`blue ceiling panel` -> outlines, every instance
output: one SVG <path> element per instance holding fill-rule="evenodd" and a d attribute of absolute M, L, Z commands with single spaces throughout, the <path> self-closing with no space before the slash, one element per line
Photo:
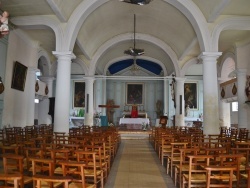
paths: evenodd
<path fill-rule="evenodd" d="M 145 60 L 140 59 L 136 59 L 136 61 L 137 65 L 157 75 L 161 75 L 160 74 L 162 70 L 161 66 L 153 62 Z M 110 66 L 109 67 L 108 69 L 111 74 L 114 74 L 118 72 L 122 71 L 122 70 L 127 68 L 133 64 L 133 59 L 126 59 L 128 60 L 123 60 L 115 63 Z"/>
<path fill-rule="evenodd" d="M 110 66 L 109 67 L 108 69 L 111 74 L 114 74 L 123 70 L 124 69 L 125 69 L 133 64 L 133 60 L 131 59 L 126 60 L 120 61 L 115 63 Z"/>

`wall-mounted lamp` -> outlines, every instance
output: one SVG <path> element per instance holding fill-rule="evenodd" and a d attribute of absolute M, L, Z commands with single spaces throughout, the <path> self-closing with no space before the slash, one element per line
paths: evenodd
<path fill-rule="evenodd" d="M 0 76 L 0 94 L 2 94 L 4 90 L 4 85 L 2 81 L 2 78 Z"/>

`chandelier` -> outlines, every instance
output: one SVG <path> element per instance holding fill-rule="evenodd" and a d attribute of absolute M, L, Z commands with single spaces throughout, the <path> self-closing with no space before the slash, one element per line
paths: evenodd
<path fill-rule="evenodd" d="M 130 71 L 132 72 L 136 72 L 140 70 L 140 67 L 137 65 L 136 60 L 136 56 L 134 56 L 133 66 L 132 64 Z"/>
<path fill-rule="evenodd" d="M 120 1 L 133 4 L 138 5 L 145 5 L 149 4 L 152 0 L 120 0 Z"/>

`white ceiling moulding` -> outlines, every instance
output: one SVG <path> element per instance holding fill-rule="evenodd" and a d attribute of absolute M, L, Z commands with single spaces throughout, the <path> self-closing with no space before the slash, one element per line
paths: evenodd
<path fill-rule="evenodd" d="M 108 76 L 97 75 L 93 76 L 84 76 L 80 78 L 78 78 L 79 79 L 90 79 L 90 78 L 94 79 L 98 80 L 96 79 L 114 80 L 114 79 L 117 80 L 171 80 L 174 78 L 171 76 L 160 77 L 152 76 L 133 76 L 135 77 L 131 76 Z M 179 77 L 174 77 L 177 78 Z M 77 77 L 76 79 L 77 80 Z"/>

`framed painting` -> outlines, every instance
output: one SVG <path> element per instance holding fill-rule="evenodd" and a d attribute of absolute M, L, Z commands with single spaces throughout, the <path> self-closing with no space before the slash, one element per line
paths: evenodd
<path fill-rule="evenodd" d="M 185 108 L 189 106 L 190 109 L 193 109 L 198 110 L 198 86 L 197 82 L 191 82 L 187 83 L 184 83 L 184 94 Z"/>
<path fill-rule="evenodd" d="M 85 106 L 85 82 L 79 81 L 74 81 L 73 96 L 73 108 L 84 108 Z"/>
<path fill-rule="evenodd" d="M 27 68 L 28 70 L 27 66 L 24 65 L 16 61 L 15 63 L 14 61 L 14 68 L 13 72 L 11 88 L 22 91 L 24 91 L 25 87 L 26 78 L 27 74 Z"/>
<path fill-rule="evenodd" d="M 137 104 L 138 105 L 142 105 L 144 101 L 144 84 L 142 83 L 127 83 L 126 86 L 126 104 L 129 105 Z"/>

